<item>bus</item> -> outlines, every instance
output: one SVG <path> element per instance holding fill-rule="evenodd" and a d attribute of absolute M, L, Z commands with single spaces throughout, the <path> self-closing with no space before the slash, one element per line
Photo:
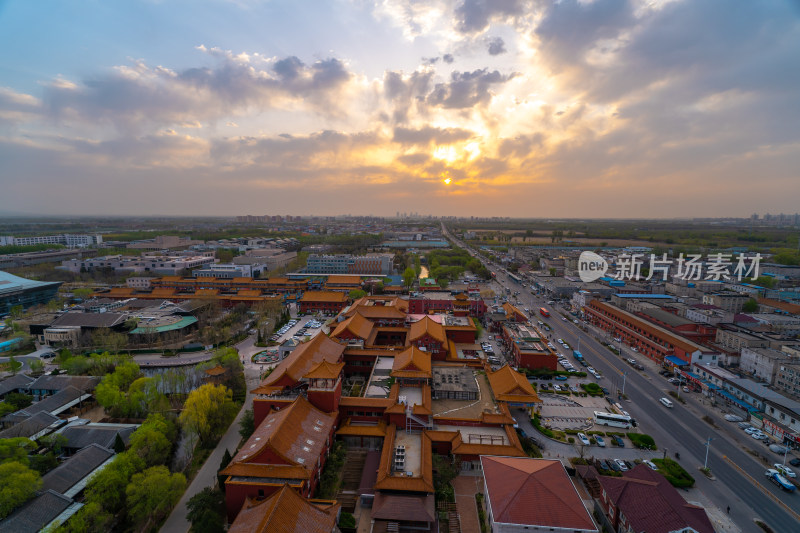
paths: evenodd
<path fill-rule="evenodd" d="M 539 309 L 540 315 L 541 315 L 545 317 L 549 317 L 550 315 L 549 311 L 546 308 L 542 307 Z"/>
<path fill-rule="evenodd" d="M 617 427 L 627 429 L 632 427 L 631 417 L 602 411 L 595 411 L 594 414 L 595 424 L 600 425 Z"/>
<path fill-rule="evenodd" d="M 522 279 L 514 274 L 509 272 L 508 275 L 509 278 L 513 281 L 517 283 L 521 283 L 522 281 Z"/>

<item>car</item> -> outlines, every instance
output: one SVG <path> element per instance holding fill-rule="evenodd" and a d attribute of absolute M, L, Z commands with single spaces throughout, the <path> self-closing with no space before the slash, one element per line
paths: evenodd
<path fill-rule="evenodd" d="M 625 360 L 632 365 L 636 364 L 636 360 L 632 358 L 629 358 Z"/>
<path fill-rule="evenodd" d="M 636 352 L 638 351 L 637 348 L 633 347 L 631 347 L 631 351 Z"/>
<path fill-rule="evenodd" d="M 599 463 L 600 469 L 605 470 L 611 470 L 609 463 L 602 459 L 598 461 L 600 462 Z"/>
<path fill-rule="evenodd" d="M 570 349 L 570 346 L 565 342 L 564 344 L 563 342 L 563 347 L 568 350 Z"/>
<path fill-rule="evenodd" d="M 522 438 L 527 438 L 527 434 L 526 433 L 523 429 L 519 428 L 517 428 L 517 431 Z"/>
<path fill-rule="evenodd" d="M 604 440 L 600 435 L 596 436 L 595 437 L 596 442 L 599 447 L 606 447 L 606 445 Z"/>
<path fill-rule="evenodd" d="M 750 423 L 746 422 L 739 422 L 737 424 L 740 429 L 747 429 L 748 427 L 752 427 L 752 425 Z"/>
<path fill-rule="evenodd" d="M 567 376 L 559 375 L 555 377 L 555 380 L 562 381 L 567 381 Z"/>
<path fill-rule="evenodd" d="M 751 436 L 753 439 L 758 440 L 762 440 L 766 435 L 760 432 L 756 432 L 758 433 L 752 433 Z"/>
<path fill-rule="evenodd" d="M 55 357 L 55 353 L 51 352 L 42 353 L 40 357 L 43 359 L 48 359 L 53 358 Z"/>
<path fill-rule="evenodd" d="M 561 338 L 557 339 L 557 341 L 558 343 L 563 345 L 564 343 L 564 341 Z"/>
<path fill-rule="evenodd" d="M 800 466 L 800 459 L 798 458 L 794 458 L 788 461 L 790 465 L 795 466 Z"/>
<path fill-rule="evenodd" d="M 575 373 L 579 372 L 577 370 L 573 368 L 569 368 L 567 371 L 571 373 Z"/>
<path fill-rule="evenodd" d="M 573 385 L 569 386 L 570 391 L 571 391 L 574 393 L 579 393 L 580 391 L 577 385 Z"/>
<path fill-rule="evenodd" d="M 781 464 L 777 463 L 773 465 L 780 474 L 790 478 L 796 478 L 797 474 L 790 468 Z"/>
<path fill-rule="evenodd" d="M 767 469 L 764 475 L 767 477 L 769 477 L 775 474 L 779 474 L 779 472 L 777 470 L 773 469 Z"/>
<path fill-rule="evenodd" d="M 539 389 L 542 390 L 547 390 L 549 389 L 549 385 L 546 383 L 543 383 L 539 384 Z"/>
<path fill-rule="evenodd" d="M 618 466 L 620 471 L 625 471 L 629 470 L 628 466 L 626 464 L 623 460 L 619 459 L 614 459 L 614 463 Z"/>
<path fill-rule="evenodd" d="M 562 390 L 561 386 L 554 384 L 553 386 L 553 390 L 557 392 L 561 392 Z"/>
<path fill-rule="evenodd" d="M 562 321 L 566 322 L 567 320 L 567 318 L 566 317 L 562 317 Z"/>
<path fill-rule="evenodd" d="M 692 391 L 688 388 L 690 387 L 684 386 L 683 388 L 683 392 L 685 393 L 689 393 Z"/>
<path fill-rule="evenodd" d="M 675 377 L 668 379 L 668 382 L 672 384 L 674 384 L 678 382 L 678 381 Z"/>
<path fill-rule="evenodd" d="M 629 469 L 633 469 L 634 468 L 634 464 L 628 460 L 623 460 L 623 461 Z"/>
<path fill-rule="evenodd" d="M 577 436 L 581 443 L 586 446 L 590 445 L 590 441 L 587 436 L 583 433 L 578 433 Z"/>
<path fill-rule="evenodd" d="M 744 429 L 745 433 L 750 434 L 752 434 L 758 431 L 758 429 L 752 426 L 750 426 Z"/>
<path fill-rule="evenodd" d="M 616 472 L 620 472 L 621 470 L 620 466 L 613 460 L 609 460 L 608 463 L 610 467 L 610 469 Z"/>
<path fill-rule="evenodd" d="M 642 462 L 651 469 L 655 471 L 659 469 L 658 468 L 652 461 L 648 460 L 643 460 Z"/>
<path fill-rule="evenodd" d="M 615 435 L 613 436 L 612 437 L 613 441 L 620 447 L 624 447 L 625 446 L 624 442 L 620 436 L 616 435 Z"/>
<path fill-rule="evenodd" d="M 609 389 L 605 388 L 606 387 L 601 387 L 602 392 L 606 395 L 610 395 L 610 393 Z"/>

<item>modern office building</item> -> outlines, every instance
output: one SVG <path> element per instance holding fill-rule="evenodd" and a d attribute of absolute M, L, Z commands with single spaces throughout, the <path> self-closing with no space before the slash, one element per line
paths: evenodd
<path fill-rule="evenodd" d="M 11 309 L 16 306 L 22 306 L 23 309 L 27 309 L 35 305 L 45 304 L 52 300 L 56 295 L 61 282 L 43 282 L 30 280 L 13 275 L 6 272 L 0 271 L 0 317 L 9 314 Z"/>
<path fill-rule="evenodd" d="M 322 255 L 318 254 L 310 254 L 307 259 L 307 263 L 304 273 L 313 274 L 351 274 L 374 275 L 388 275 L 393 273 L 394 266 L 393 262 L 394 256 L 390 254 L 370 254 L 363 256 L 356 256 L 348 254 Z"/>
<path fill-rule="evenodd" d="M 63 245 L 70 248 L 83 247 L 102 244 L 103 240 L 101 235 L 62 234 L 60 235 L 24 237 L 0 236 L 0 246 L 12 245 L 23 246 L 39 245 L 43 244 L 50 245 Z"/>

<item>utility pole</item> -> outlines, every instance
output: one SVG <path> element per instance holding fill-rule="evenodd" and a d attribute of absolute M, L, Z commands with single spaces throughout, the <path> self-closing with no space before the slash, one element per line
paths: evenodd
<path fill-rule="evenodd" d="M 625 394 L 625 390 L 626 378 L 628 372 L 626 371 L 624 372 L 623 373 L 623 383 L 622 392 L 623 396 Z"/>
<path fill-rule="evenodd" d="M 711 441 L 714 440 L 712 437 L 709 437 L 706 442 L 705 444 L 706 448 L 706 451 L 704 465 L 703 469 L 706 470 L 707 468 L 708 455 Z"/>

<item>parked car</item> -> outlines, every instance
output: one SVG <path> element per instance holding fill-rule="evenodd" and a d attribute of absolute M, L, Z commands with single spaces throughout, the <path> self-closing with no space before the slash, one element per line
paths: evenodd
<path fill-rule="evenodd" d="M 615 459 L 614 461 L 617 466 L 618 466 L 620 471 L 626 471 L 630 469 L 628 467 L 623 460 L 619 459 Z"/>
<path fill-rule="evenodd" d="M 659 469 L 658 468 L 652 461 L 648 460 L 643 460 L 643 463 L 654 471 Z"/>
<path fill-rule="evenodd" d="M 590 445 L 590 441 L 587 436 L 583 433 L 578 433 L 577 436 L 580 441 L 583 445 L 588 446 Z"/>
<path fill-rule="evenodd" d="M 794 458 L 790 460 L 789 459 L 789 464 L 793 466 L 800 466 L 800 459 L 798 458 Z"/>
<path fill-rule="evenodd" d="M 609 463 L 604 460 L 600 459 L 602 460 L 599 460 L 599 465 L 602 470 L 611 470 Z"/>
<path fill-rule="evenodd" d="M 620 447 L 624 447 L 625 445 L 623 440 L 620 436 L 616 435 L 615 434 L 612 438 L 616 444 Z"/>
<path fill-rule="evenodd" d="M 554 384 L 553 386 L 553 390 L 557 392 L 563 391 L 562 390 L 561 386 Z"/>
<path fill-rule="evenodd" d="M 606 387 L 601 387 L 602 392 L 606 395 L 610 395 L 610 393 L 609 389 L 605 388 Z"/>
<path fill-rule="evenodd" d="M 612 470 L 616 472 L 620 472 L 621 470 L 620 466 L 613 460 L 609 460 L 609 462 L 608 463 L 611 469 Z"/>
<path fill-rule="evenodd" d="M 561 381 L 565 381 L 568 379 L 567 377 L 562 375 L 559 375 L 555 377 L 555 380 Z"/>
<path fill-rule="evenodd" d="M 595 437 L 596 442 L 599 447 L 606 447 L 606 445 L 604 440 L 600 435 L 596 436 Z"/>

